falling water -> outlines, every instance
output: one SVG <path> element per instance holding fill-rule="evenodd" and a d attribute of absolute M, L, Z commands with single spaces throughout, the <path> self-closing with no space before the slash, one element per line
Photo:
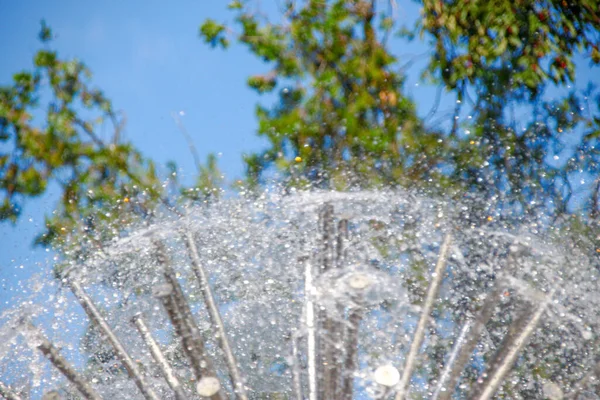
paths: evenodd
<path fill-rule="evenodd" d="M 551 231 L 544 220 L 511 223 L 470 204 L 457 204 L 400 191 L 266 193 L 219 201 L 209 206 L 190 208 L 182 218 L 165 218 L 149 225 L 128 228 L 119 238 L 87 251 L 64 265 L 59 280 L 34 282 L 38 289 L 35 301 L 24 302 L 2 314 L 0 333 L 0 395 L 9 398 L 102 398 L 205 398 L 334 399 L 363 398 L 492 398 L 596 398 L 600 331 L 600 291 L 595 254 L 587 254 L 567 240 L 557 243 L 534 231 Z"/>

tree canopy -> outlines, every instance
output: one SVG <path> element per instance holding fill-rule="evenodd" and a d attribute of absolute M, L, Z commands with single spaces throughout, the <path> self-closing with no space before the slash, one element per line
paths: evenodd
<path fill-rule="evenodd" d="M 576 62 L 598 65 L 600 33 L 597 1 L 491 2 L 421 1 L 421 16 L 414 26 L 402 26 L 396 18 L 396 2 L 357 1 L 286 1 L 281 10 L 282 22 L 270 22 L 258 8 L 258 3 L 233 1 L 229 6 L 236 19 L 232 27 L 208 19 L 200 26 L 200 35 L 210 46 L 226 48 L 233 43 L 242 44 L 271 68 L 268 73 L 249 76 L 247 85 L 260 93 L 276 92 L 279 98 L 274 105 L 257 105 L 258 133 L 269 141 L 264 151 L 246 155 L 247 181 L 252 185 L 265 184 L 274 171 L 287 185 L 346 189 L 354 187 L 393 186 L 423 187 L 454 195 L 475 192 L 502 205 L 505 210 L 527 212 L 540 208 L 556 215 L 577 212 L 593 219 L 597 218 L 600 178 L 598 142 L 600 136 L 599 101 L 594 85 L 582 92 L 576 74 Z M 89 69 L 78 60 L 63 60 L 49 48 L 52 32 L 44 23 L 40 37 L 45 47 L 36 54 L 33 69 L 15 74 L 13 82 L 0 90 L 0 139 L 4 144 L 0 158 L 1 219 L 16 221 L 26 198 L 42 195 L 53 181 L 61 185 L 61 202 L 39 240 L 48 244 L 74 229 L 108 231 L 114 221 L 151 212 L 157 202 L 169 202 L 153 164 L 119 136 L 125 120 L 113 108 L 107 96 L 91 85 Z M 431 55 L 422 79 L 440 86 L 430 116 L 419 116 L 415 102 L 407 93 L 405 67 L 410 61 L 397 50 L 410 39 L 428 44 Z M 214 157 L 205 166 L 198 164 L 199 177 L 194 188 L 175 188 L 197 202 L 213 197 L 222 183 Z M 432 120 L 443 91 L 457 103 L 453 114 Z M 99 128 L 112 124 L 113 136 L 109 141 L 98 136 Z M 576 204 L 571 200 L 575 191 L 584 192 L 584 201 Z M 586 185 L 574 181 L 584 174 Z"/>
<path fill-rule="evenodd" d="M 0 193 L 3 197 L 0 212 L 0 220 L 17 221 L 26 198 L 38 196 L 45 192 L 53 181 L 60 186 L 61 199 L 57 211 L 46 219 L 46 230 L 38 238 L 39 243 L 49 244 L 74 231 L 87 237 L 91 237 L 112 228 L 113 223 L 121 223 L 133 213 L 150 213 L 159 195 L 157 188 L 159 182 L 153 162 L 144 158 L 131 143 L 123 142 L 120 137 L 123 122 L 103 92 L 90 85 L 91 72 L 82 62 L 75 60 L 61 60 L 56 53 L 48 48 L 52 35 L 51 31 L 43 22 L 40 38 L 48 47 L 35 53 L 33 70 L 25 70 L 15 74 L 13 85 L 0 87 L 0 139 L 5 145 L 0 153 Z M 111 140 L 103 140 L 96 132 L 104 124 L 112 124 L 113 134 Z"/>
<path fill-rule="evenodd" d="M 598 48 L 600 40 L 597 2 L 538 2 L 422 1 L 421 17 L 413 27 L 400 26 L 395 19 L 394 3 L 358 0 L 285 2 L 282 22 L 270 23 L 253 4 L 234 1 L 229 5 L 236 16 L 236 25 L 231 28 L 209 19 L 201 26 L 200 34 L 212 47 L 227 47 L 232 40 L 244 45 L 273 68 L 268 73 L 249 77 L 248 85 L 260 93 L 277 91 L 280 99 L 274 106 L 257 106 L 258 134 L 267 138 L 270 144 L 264 152 L 247 156 L 248 178 L 258 184 L 270 166 L 283 173 L 292 184 L 313 184 L 341 189 L 354 186 L 385 185 L 424 186 L 482 193 L 523 211 L 536 204 L 558 214 L 566 212 L 573 194 L 572 173 L 586 171 L 598 182 L 596 139 L 600 133 L 597 93 L 592 85 L 587 91 L 546 95 L 575 81 L 575 58 L 579 56 L 595 65 L 600 62 Z M 406 95 L 404 65 L 412 60 L 402 58 L 390 41 L 413 40 L 418 36 L 429 45 L 431 56 L 423 78 L 455 96 L 457 108 L 446 124 L 433 124 L 417 115 L 414 101 Z M 593 217 L 598 207 L 594 186 L 583 209 Z M 515 115 L 515 109 L 528 109 L 528 115 Z M 567 162 L 555 162 L 551 155 L 558 155 Z"/>

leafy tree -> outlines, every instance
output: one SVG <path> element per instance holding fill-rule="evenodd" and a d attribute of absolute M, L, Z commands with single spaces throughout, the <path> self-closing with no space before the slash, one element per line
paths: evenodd
<path fill-rule="evenodd" d="M 599 183 L 597 144 L 600 128 L 594 89 L 551 99 L 544 95 L 550 88 L 573 83 L 575 76 L 574 58 L 584 53 L 595 64 L 599 63 L 598 48 L 600 23 L 595 0 L 574 4 L 560 1 L 542 2 L 526 1 L 497 3 L 423 0 L 422 17 L 412 29 L 396 25 L 392 6 L 377 11 L 375 1 L 322 1 L 286 2 L 281 23 L 271 23 L 252 7 L 254 3 L 232 2 L 230 7 L 235 13 L 239 32 L 209 19 L 200 28 L 200 36 L 213 47 L 227 47 L 232 36 L 273 68 L 267 74 L 250 76 L 247 85 L 261 93 L 279 90 L 279 101 L 272 107 L 257 106 L 258 134 L 269 139 L 269 146 L 264 152 L 247 156 L 248 176 L 252 182 L 261 182 L 273 166 L 294 184 L 309 183 L 340 188 L 378 184 L 425 185 L 484 193 L 513 210 L 533 210 L 540 206 L 560 214 L 566 212 L 574 192 L 572 181 L 574 172 L 586 171 Z M 448 128 L 430 126 L 416 115 L 414 102 L 404 94 L 404 77 L 400 63 L 408 61 L 393 53 L 388 43 L 391 37 L 399 35 L 412 40 L 419 34 L 434 50 L 424 76 L 455 94 L 457 105 Z M 598 194 L 589 195 L 585 210 L 596 214 Z M 526 108 L 529 117 L 515 116 L 514 110 Z M 549 155 L 559 154 L 566 162 L 555 162 Z"/>
<path fill-rule="evenodd" d="M 574 193 L 573 172 L 584 172 L 590 175 L 584 179 L 595 183 L 585 188 L 589 194 L 582 211 L 596 219 L 598 212 L 598 193 L 600 178 L 598 146 L 600 98 L 592 85 L 582 93 L 571 89 L 567 95 L 557 94 L 559 88 L 576 84 L 575 58 L 579 57 L 593 65 L 600 65 L 600 17 L 598 1 L 504 1 L 496 2 L 423 0 L 423 17 L 415 28 L 434 50 L 425 76 L 455 93 L 458 102 L 453 125 L 449 134 L 453 150 L 449 155 L 454 166 L 453 178 L 490 195 L 504 196 L 509 204 L 517 204 L 525 210 L 537 208 L 532 203 L 560 214 L 567 212 Z M 468 108 L 469 119 L 463 124 L 457 123 L 463 107 Z M 459 127 L 470 134 L 459 134 Z M 525 116 L 519 109 L 530 113 Z"/>
<path fill-rule="evenodd" d="M 111 103 L 100 90 L 93 88 L 90 84 L 91 73 L 84 64 L 76 60 L 61 60 L 55 51 L 45 48 L 35 54 L 33 70 L 15 73 L 13 85 L 0 87 L 0 141 L 4 144 L 0 153 L 0 193 L 3 197 L 0 212 L 0 220 L 16 221 L 21 212 L 25 199 L 43 194 L 53 182 L 61 186 L 60 208 L 46 220 L 46 231 L 36 239 L 42 244 L 59 243 L 66 236 L 75 232 L 93 240 L 101 239 L 100 234 L 108 235 L 114 222 L 121 224 L 131 219 L 132 215 L 143 215 L 151 212 L 160 197 L 159 182 L 153 163 L 142 156 L 130 143 L 124 142 L 120 136 L 124 121 L 114 110 Z M 108 122 L 114 130 L 111 140 L 103 140 L 96 131 Z M 53 36 L 50 29 L 44 23 L 39 37 L 47 46 Z M 43 115 L 36 111 L 44 108 Z"/>
<path fill-rule="evenodd" d="M 191 187 L 179 189 L 182 196 L 182 200 L 190 200 L 194 202 L 205 203 L 209 202 L 220 197 L 222 193 L 225 184 L 223 176 L 218 166 L 218 160 L 215 154 L 210 153 L 207 157 L 205 165 L 197 164 L 197 169 L 196 184 Z"/>
<path fill-rule="evenodd" d="M 437 167 L 441 161 L 443 142 L 441 134 L 433 130 L 427 130 L 417 116 L 414 103 L 402 93 L 405 77 L 397 68 L 397 59 L 386 48 L 386 39 L 392 32 L 391 19 L 377 16 L 372 4 L 361 1 L 308 1 L 302 7 L 287 2 L 285 12 L 286 22 L 282 24 L 262 23 L 257 15 L 249 11 L 239 2 L 233 2 L 231 6 L 236 12 L 236 20 L 242 29 L 235 38 L 273 68 L 268 74 L 250 76 L 247 84 L 261 94 L 279 89 L 279 103 L 271 108 L 257 106 L 259 123 L 258 134 L 269 139 L 269 147 L 262 153 L 246 157 L 249 180 L 254 183 L 264 182 L 263 173 L 272 164 L 295 184 L 310 183 L 342 189 L 361 183 L 394 185 L 398 183 L 425 182 L 430 179 L 443 180 Z M 200 27 L 200 34 L 212 47 L 228 45 L 227 28 L 209 19 Z"/>
<path fill-rule="evenodd" d="M 502 1 L 493 4 L 480 1 L 458 2 L 451 1 L 423 0 L 423 19 L 417 23 L 421 33 L 427 33 L 431 44 L 435 50 L 429 66 L 429 72 L 439 77 L 451 88 L 461 87 L 466 81 L 482 86 L 487 86 L 491 73 L 496 73 L 507 94 L 522 87 L 525 92 L 517 93 L 525 97 L 534 98 L 548 82 L 557 84 L 575 81 L 574 56 L 583 51 L 592 63 L 600 65 L 600 55 L 598 48 L 600 42 L 598 1 L 569 2 L 565 1 L 538 1 L 522 0 L 514 2 Z"/>
<path fill-rule="evenodd" d="M 102 241 L 115 235 L 128 223 L 151 216 L 160 203 L 172 210 L 171 198 L 204 202 L 219 195 L 222 178 L 215 155 L 209 155 L 206 164 L 201 164 L 191 144 L 199 173 L 194 186 L 186 189 L 177 179 L 177 166 L 173 163 L 169 164 L 171 191 L 163 189 L 161 180 L 152 161 L 144 157 L 133 145 L 122 138 L 125 119 L 113 106 L 103 92 L 91 85 L 91 71 L 79 60 L 64 60 L 48 47 L 52 39 L 52 30 L 43 22 L 39 37 L 46 47 L 35 54 L 33 70 L 19 72 L 13 76 L 13 84 L 0 87 L 0 142 L 4 144 L 0 152 L 0 221 L 17 222 L 27 198 L 33 198 L 44 194 L 53 183 L 60 186 L 60 201 L 58 209 L 46 220 L 46 230 L 36 238 L 37 244 L 62 246 L 68 237 L 76 237 L 77 244 L 82 250 L 88 245 L 99 246 Z M 97 131 L 112 129 L 112 138 L 104 139 Z M 177 121 L 184 135 L 189 139 L 182 125 Z"/>

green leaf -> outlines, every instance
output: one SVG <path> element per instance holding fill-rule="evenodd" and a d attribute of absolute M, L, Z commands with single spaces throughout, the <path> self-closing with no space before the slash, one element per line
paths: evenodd
<path fill-rule="evenodd" d="M 239 0 L 235 0 L 228 4 L 228 9 L 233 10 L 241 10 L 243 7 L 243 5 L 241 1 Z"/>
<path fill-rule="evenodd" d="M 274 89 L 277 83 L 275 78 L 271 76 L 256 75 L 248 78 L 247 82 L 250 87 L 256 90 L 260 93 L 270 92 Z"/>
<path fill-rule="evenodd" d="M 44 43 L 50 42 L 53 38 L 52 30 L 47 25 L 44 19 L 41 22 L 41 29 L 38 35 L 39 39 Z"/>
<path fill-rule="evenodd" d="M 211 19 L 207 19 L 200 27 L 200 36 L 204 39 L 205 43 L 209 44 L 214 48 L 220 45 L 221 47 L 226 48 L 228 45 L 228 41 L 224 35 L 225 31 L 225 26 Z"/>

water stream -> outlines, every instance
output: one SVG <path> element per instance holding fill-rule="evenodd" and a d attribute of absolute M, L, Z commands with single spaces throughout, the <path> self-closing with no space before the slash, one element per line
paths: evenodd
<path fill-rule="evenodd" d="M 166 398 L 339 399 L 405 399 L 492 398 L 600 398 L 596 375 L 600 369 L 600 284 L 596 258 L 567 239 L 559 241 L 549 239 L 549 225 L 544 219 L 511 222 L 478 206 L 437 200 L 404 191 L 268 193 L 219 201 L 209 206 L 189 208 L 183 218 L 162 218 L 149 225 L 127 228 L 118 238 L 69 261 L 60 278 L 32 281 L 35 291 L 31 298 L 3 313 L 0 331 L 0 394 L 7 398 Z"/>

